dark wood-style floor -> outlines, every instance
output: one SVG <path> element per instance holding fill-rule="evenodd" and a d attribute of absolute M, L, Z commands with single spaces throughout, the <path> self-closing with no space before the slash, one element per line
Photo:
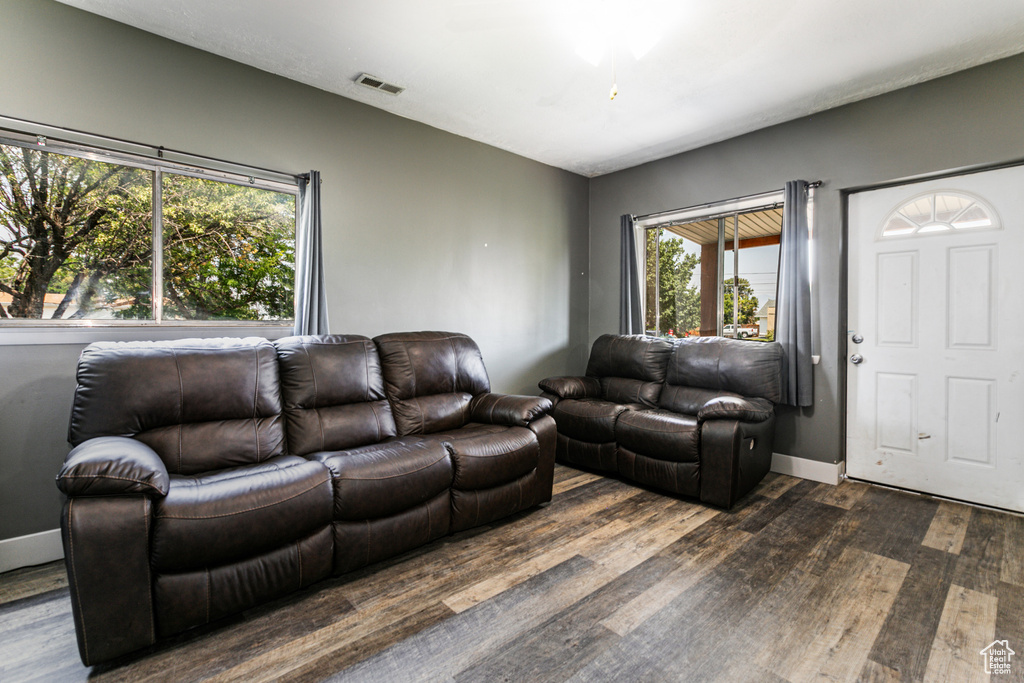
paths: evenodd
<path fill-rule="evenodd" d="M 78 659 L 63 564 L 55 563 L 0 575 L 0 680 L 237 680 L 468 681 L 657 680 L 680 681 L 805 681 L 809 680 L 950 681 L 986 680 L 980 650 L 998 637 L 1019 653 L 1004 681 L 1024 679 L 1024 518 L 849 482 L 835 487 L 773 474 L 732 511 L 724 512 L 559 466 L 552 504 L 494 525 L 451 537 L 386 563 L 330 581 L 108 666 L 87 670 Z"/>

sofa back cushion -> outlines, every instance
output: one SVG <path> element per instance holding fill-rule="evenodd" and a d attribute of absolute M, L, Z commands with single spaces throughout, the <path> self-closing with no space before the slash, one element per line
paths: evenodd
<path fill-rule="evenodd" d="M 474 341 L 464 334 L 443 332 L 411 332 L 381 335 L 374 339 L 381 358 L 386 392 L 390 401 L 399 435 L 429 433 L 460 428 L 466 424 L 469 403 L 473 396 L 490 391 L 489 379 L 479 349 Z"/>
<path fill-rule="evenodd" d="M 74 446 L 98 436 L 124 436 L 138 439 L 157 451 L 170 473 L 189 474 L 258 462 L 284 454 L 285 446 L 277 358 L 273 344 L 264 339 L 192 339 L 156 342 L 103 342 L 90 344 L 80 355 L 77 373 L 77 385 L 69 428 L 69 440 Z"/>
<path fill-rule="evenodd" d="M 692 337 L 681 339 L 676 345 L 670 360 L 666 377 L 666 387 L 663 391 L 660 402 L 661 407 L 682 413 L 695 413 L 692 406 L 725 392 L 751 398 L 758 397 L 777 403 L 781 397 L 782 348 L 778 343 L 745 341 L 713 337 Z M 712 390 L 708 394 L 699 390 Z"/>
<path fill-rule="evenodd" d="M 355 335 L 290 336 L 276 341 L 289 450 L 292 454 L 305 455 L 315 452 L 341 450 L 371 444 L 396 435 L 396 427 L 389 404 L 385 395 L 380 360 L 375 346 L 369 338 Z"/>
<path fill-rule="evenodd" d="M 603 400 L 619 403 L 641 403 L 652 407 L 657 405 L 662 384 L 665 380 L 667 364 L 673 348 L 672 343 L 664 339 L 639 335 L 609 335 L 601 335 L 594 343 L 586 371 L 586 376 L 597 378 L 601 383 Z"/>

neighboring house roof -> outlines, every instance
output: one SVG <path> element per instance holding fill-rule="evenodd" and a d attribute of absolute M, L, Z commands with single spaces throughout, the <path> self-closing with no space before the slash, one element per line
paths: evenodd
<path fill-rule="evenodd" d="M 769 314 L 769 309 L 773 309 L 776 307 L 776 303 L 775 299 L 768 299 L 760 308 L 755 315 L 755 317 L 767 317 Z"/>
<path fill-rule="evenodd" d="M 65 294 L 55 293 L 46 293 L 44 296 L 44 304 L 48 304 L 59 305 L 63 300 Z M 13 297 L 7 293 L 0 293 L 0 304 L 6 305 L 12 303 Z"/>

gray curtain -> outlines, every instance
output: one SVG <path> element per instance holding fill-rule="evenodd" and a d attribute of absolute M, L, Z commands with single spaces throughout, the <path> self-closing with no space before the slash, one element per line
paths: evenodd
<path fill-rule="evenodd" d="M 776 339 L 784 349 L 783 404 L 795 406 L 812 406 L 813 400 L 812 332 L 809 259 L 810 245 L 807 211 L 808 197 L 808 184 L 803 180 L 786 182 L 785 201 L 780 242 L 780 260 L 777 304 Z"/>
<path fill-rule="evenodd" d="M 294 334 L 299 335 L 328 334 L 328 316 L 324 280 L 323 251 L 320 194 L 320 175 L 318 171 L 311 171 L 305 181 L 300 183 L 299 194 L 299 219 L 296 236 L 295 263 L 295 319 Z"/>
<path fill-rule="evenodd" d="M 640 284 L 634 233 L 634 224 L 632 215 L 623 215 L 621 219 L 620 318 L 620 334 L 640 334 L 644 333 L 642 314 Z"/>

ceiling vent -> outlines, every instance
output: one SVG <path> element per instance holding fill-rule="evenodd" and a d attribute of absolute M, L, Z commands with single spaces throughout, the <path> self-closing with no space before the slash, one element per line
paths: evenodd
<path fill-rule="evenodd" d="M 393 95 L 397 95 L 404 91 L 405 88 L 394 84 L 388 83 L 377 77 L 364 73 L 356 79 L 356 83 L 372 89 L 380 91 Z"/>

